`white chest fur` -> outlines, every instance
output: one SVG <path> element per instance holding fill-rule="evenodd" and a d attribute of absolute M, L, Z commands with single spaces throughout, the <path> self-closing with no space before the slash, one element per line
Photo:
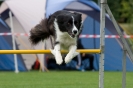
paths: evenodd
<path fill-rule="evenodd" d="M 59 35 L 58 33 L 57 40 L 60 42 L 61 48 L 62 49 L 68 50 L 71 45 L 76 45 L 77 39 L 78 38 L 71 38 L 68 33 L 64 33 Z"/>

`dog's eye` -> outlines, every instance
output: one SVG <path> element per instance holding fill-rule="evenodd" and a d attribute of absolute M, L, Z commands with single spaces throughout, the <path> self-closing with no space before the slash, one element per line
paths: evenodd
<path fill-rule="evenodd" d="M 67 25 L 70 26 L 72 25 L 68 22 Z"/>
<path fill-rule="evenodd" d="M 70 25 L 69 21 L 67 24 Z"/>

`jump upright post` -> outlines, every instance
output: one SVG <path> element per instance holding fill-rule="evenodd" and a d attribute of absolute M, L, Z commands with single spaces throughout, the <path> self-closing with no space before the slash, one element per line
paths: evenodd
<path fill-rule="evenodd" d="M 106 0 L 101 0 L 101 5 L 100 3 L 101 7 L 100 5 L 101 9 L 100 14 L 100 50 L 101 50 L 99 64 L 99 88 L 104 88 L 104 53 L 105 39 L 105 29 L 104 31 L 105 25 L 105 6 Z"/>
<path fill-rule="evenodd" d="M 107 4 L 107 0 L 101 0 L 100 3 L 101 7 L 100 16 L 100 30 L 101 34 L 100 32 L 101 36 L 100 42 L 101 52 L 100 57 L 100 61 L 99 65 L 100 63 L 99 76 L 100 74 L 99 79 L 99 88 L 104 88 L 104 58 L 103 60 L 104 56 L 104 38 L 102 37 L 104 33 L 105 21 L 105 10 L 106 10 L 115 27 L 117 32 L 118 32 L 119 35 L 121 40 L 122 40 L 123 46 L 123 53 L 124 51 L 123 58 L 123 69 L 122 84 L 122 88 L 126 88 L 126 80 L 125 82 L 126 78 L 126 53 L 128 53 L 128 55 L 129 55 L 132 62 L 133 62 L 133 54 L 131 48 L 130 49 L 129 45 L 123 36 L 122 32 L 121 32 L 120 28 L 117 23 L 108 5 Z"/>
<path fill-rule="evenodd" d="M 13 12 L 9 11 L 9 15 L 10 19 L 11 30 L 12 34 L 14 33 L 13 21 L 12 17 L 12 13 Z M 15 72 L 18 73 L 20 71 L 18 69 L 17 56 L 18 55 L 14 54 L 14 58 L 15 68 Z M 15 41 L 15 37 L 16 36 L 12 35 L 12 38 L 13 50 L 16 50 Z"/>

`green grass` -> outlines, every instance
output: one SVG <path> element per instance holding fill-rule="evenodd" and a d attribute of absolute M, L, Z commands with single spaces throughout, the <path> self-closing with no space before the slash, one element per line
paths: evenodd
<path fill-rule="evenodd" d="M 21 72 L 17 74 L 13 72 L 0 72 L 0 88 L 98 88 L 99 81 L 99 74 L 96 70 L 96 72 L 92 72 L 86 71 L 88 72 L 71 71 L 56 71 L 44 72 L 32 71 L 30 72 Z M 104 87 L 107 88 L 122 88 L 122 72 L 105 72 L 104 81 Z M 127 72 L 127 80 L 126 88 L 133 88 L 133 72 Z"/>

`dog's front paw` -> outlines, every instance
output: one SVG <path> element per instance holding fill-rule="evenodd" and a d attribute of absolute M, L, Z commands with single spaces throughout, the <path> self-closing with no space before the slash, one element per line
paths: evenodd
<path fill-rule="evenodd" d="M 65 63 L 69 63 L 73 58 L 73 56 L 71 55 L 67 55 L 65 58 Z"/>
<path fill-rule="evenodd" d="M 57 55 L 55 56 L 56 62 L 59 66 L 60 65 L 63 63 L 62 56 L 61 55 Z"/>
<path fill-rule="evenodd" d="M 75 52 L 74 54 L 70 55 L 68 54 L 65 58 L 65 63 L 69 63 L 73 58 L 79 54 L 79 52 Z"/>
<path fill-rule="evenodd" d="M 62 56 L 58 53 L 57 55 L 56 52 L 54 49 L 50 49 L 51 52 L 54 56 L 57 64 L 59 65 L 63 63 Z"/>

